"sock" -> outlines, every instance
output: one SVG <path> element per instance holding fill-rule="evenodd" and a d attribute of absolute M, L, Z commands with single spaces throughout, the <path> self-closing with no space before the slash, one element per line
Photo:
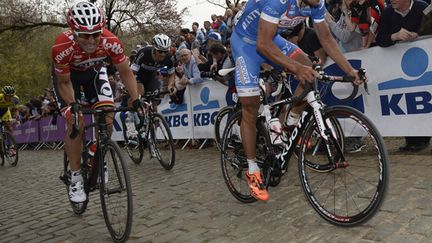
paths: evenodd
<path fill-rule="evenodd" d="M 78 171 L 71 171 L 71 182 L 72 184 L 77 182 L 80 181 L 82 182 L 83 180 L 81 173 L 81 170 L 76 170 Z"/>
<path fill-rule="evenodd" d="M 251 174 L 255 172 L 260 171 L 260 169 L 257 164 L 256 162 L 256 158 L 252 159 L 247 159 L 248 165 L 249 170 L 248 168 L 249 175 L 250 174 Z"/>
<path fill-rule="evenodd" d="M 299 123 L 300 118 L 300 114 L 293 113 L 291 110 L 288 115 L 287 121 L 286 122 L 286 126 L 293 126 L 297 125 L 298 121 Z"/>

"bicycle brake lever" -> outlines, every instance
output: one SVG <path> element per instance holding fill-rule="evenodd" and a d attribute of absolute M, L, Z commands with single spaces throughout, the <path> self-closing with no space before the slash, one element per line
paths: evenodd
<path fill-rule="evenodd" d="M 368 86 L 366 82 L 364 84 L 364 89 L 367 94 L 370 95 L 368 88 Z"/>
<path fill-rule="evenodd" d="M 366 79 L 366 72 L 364 68 L 360 68 L 358 71 L 358 73 L 360 77 L 360 79 L 364 80 L 365 81 Z M 368 88 L 367 82 L 363 82 L 365 83 L 363 83 L 365 92 L 369 95 L 370 95 Z"/>

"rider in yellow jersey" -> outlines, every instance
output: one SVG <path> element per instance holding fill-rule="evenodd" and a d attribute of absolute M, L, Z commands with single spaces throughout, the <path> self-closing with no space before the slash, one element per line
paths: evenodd
<path fill-rule="evenodd" d="M 14 87 L 10 86 L 4 86 L 2 89 L 2 93 L 0 93 L 0 119 L 4 124 L 7 130 L 12 134 L 13 134 L 12 129 L 12 117 L 10 109 L 14 108 L 18 105 L 19 101 L 19 97 L 15 95 L 15 91 Z M 15 151 L 13 151 L 13 154 L 15 154 Z"/>
<path fill-rule="evenodd" d="M 10 110 L 11 109 L 17 107 L 19 100 L 18 96 L 15 95 L 15 91 L 14 87 L 10 86 L 4 86 L 2 89 L 2 93 L 0 93 L 0 120 L 4 122 L 5 126 L 10 133 L 12 134 L 12 122 L 11 124 L 12 116 Z"/>

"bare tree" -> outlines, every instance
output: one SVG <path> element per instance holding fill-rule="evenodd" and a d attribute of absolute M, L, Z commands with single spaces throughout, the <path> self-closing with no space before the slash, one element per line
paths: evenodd
<path fill-rule="evenodd" d="M 145 33 L 158 31 L 163 32 L 170 31 L 182 24 L 182 17 L 187 10 L 186 8 L 179 11 L 176 10 L 177 0 L 91 0 L 103 9 L 106 14 L 107 20 L 107 28 L 115 33 L 126 32 Z M 9 30 L 15 31 L 38 28 L 42 26 L 48 26 L 67 27 L 65 17 L 67 10 L 72 3 L 67 0 L 63 1 L 47 0 L 2 0 L 0 3 L 0 34 Z"/>

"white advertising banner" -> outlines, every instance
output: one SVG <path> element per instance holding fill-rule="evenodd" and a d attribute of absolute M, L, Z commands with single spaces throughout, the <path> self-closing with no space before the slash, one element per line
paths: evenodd
<path fill-rule="evenodd" d="M 226 95 L 227 91 L 227 87 L 218 82 L 211 80 L 207 80 L 200 84 L 193 85 L 189 85 L 190 89 L 190 102 L 192 110 L 193 123 L 192 123 L 194 138 L 214 138 L 214 125 L 215 117 L 218 111 L 223 107 L 227 106 Z"/>
<path fill-rule="evenodd" d="M 169 126 L 172 133 L 174 139 L 186 139 L 193 138 L 192 123 L 193 123 L 191 109 L 192 104 L 190 102 L 190 89 L 188 85 L 184 94 L 184 102 L 178 105 L 174 103 L 170 103 L 169 95 L 165 95 L 161 102 L 158 106 L 158 112 L 164 116 Z"/>
<path fill-rule="evenodd" d="M 387 48 L 375 47 L 360 51 L 347 53 L 346 57 L 355 68 L 363 67 L 367 70 L 369 95 L 364 91 L 363 86 L 360 87 L 358 95 L 352 103 L 351 101 L 348 105 L 352 106 L 363 112 L 376 125 L 383 136 L 432 136 L 432 38 L 426 38 L 413 42 L 401 43 Z M 328 105 L 341 104 L 338 100 L 338 85 L 333 85 L 332 92 L 324 96 L 324 100 Z M 330 60 L 326 65 L 325 69 L 327 73 L 336 75 L 342 74 L 337 66 Z"/>

